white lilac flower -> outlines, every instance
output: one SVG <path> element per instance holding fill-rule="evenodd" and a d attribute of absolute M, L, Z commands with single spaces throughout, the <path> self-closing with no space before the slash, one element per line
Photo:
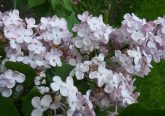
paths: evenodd
<path fill-rule="evenodd" d="M 16 86 L 16 92 L 19 94 L 23 91 L 24 87 L 24 86 L 20 84 Z"/>
<path fill-rule="evenodd" d="M 134 58 L 134 61 L 135 65 L 138 64 L 142 57 L 142 55 L 140 54 L 142 54 L 139 47 L 138 46 L 137 50 L 127 50 L 128 55 L 133 58 Z"/>
<path fill-rule="evenodd" d="M 103 26 L 104 28 L 105 25 L 103 21 L 103 17 L 101 15 L 98 17 L 89 17 L 87 18 L 87 22 L 89 26 L 92 31 L 101 30 Z"/>
<path fill-rule="evenodd" d="M 38 26 L 34 24 L 36 23 L 36 22 L 34 18 L 25 18 L 25 20 L 27 24 L 27 28 L 36 28 Z"/>
<path fill-rule="evenodd" d="M 14 10 L 10 12 L 8 12 L 8 14 L 3 16 L 2 20 L 5 26 L 8 26 L 14 24 L 14 25 L 18 25 L 20 20 L 21 22 L 22 20 L 19 16 L 19 11 L 18 10 Z"/>
<path fill-rule="evenodd" d="M 68 30 L 67 28 L 67 24 L 65 20 L 63 18 L 59 18 L 56 16 L 51 17 L 53 18 L 48 17 L 50 18 L 46 18 L 42 17 L 41 19 L 41 23 L 40 28 L 42 30 L 46 30 L 41 33 L 41 34 L 44 40 L 48 42 L 52 42 L 56 45 L 62 44 L 61 43 L 62 41 L 66 41 L 70 39 L 72 35 Z"/>
<path fill-rule="evenodd" d="M 18 37 L 16 38 L 16 42 L 19 43 L 26 42 L 27 43 L 31 43 L 32 42 L 33 30 L 31 29 L 20 29 L 20 31 L 18 33 Z"/>
<path fill-rule="evenodd" d="M 55 67 L 57 65 L 58 66 L 62 66 L 62 64 L 61 60 L 59 56 L 56 56 L 52 54 L 47 53 L 45 57 L 45 58 L 48 62 L 50 65 Z"/>
<path fill-rule="evenodd" d="M 97 79 L 98 86 L 101 87 L 108 81 L 111 80 L 113 74 L 111 70 L 109 70 L 102 66 L 98 66 L 98 71 L 94 71 L 89 73 L 89 78 L 92 79 Z"/>
<path fill-rule="evenodd" d="M 49 87 L 42 86 L 38 86 L 37 88 L 41 94 L 43 94 L 48 93 L 50 89 L 49 88 Z"/>
<path fill-rule="evenodd" d="M 165 19 L 161 17 L 158 17 L 154 22 L 154 23 L 159 24 L 164 24 L 165 23 Z"/>
<path fill-rule="evenodd" d="M 50 106 L 52 101 L 52 97 L 49 95 L 44 95 L 42 98 L 38 97 L 33 97 L 32 101 L 31 102 L 33 106 L 35 109 L 32 111 L 31 116 L 42 116 L 44 111 L 47 111 L 45 110 L 49 109 Z"/>
<path fill-rule="evenodd" d="M 70 76 L 67 77 L 66 82 L 63 82 L 59 76 L 55 76 L 54 78 L 53 76 L 53 83 L 51 83 L 51 87 L 54 92 L 60 91 L 60 94 L 63 96 L 67 97 L 67 101 L 69 106 L 69 108 L 67 112 L 67 114 L 68 116 L 72 116 L 76 110 L 77 110 L 81 107 L 83 107 L 83 104 L 81 104 L 77 97 L 78 90 L 74 85 L 72 77 Z"/>
<path fill-rule="evenodd" d="M 53 84 L 52 82 L 50 86 L 52 90 L 56 92 L 56 91 L 60 91 L 60 94 L 63 96 L 67 96 L 68 94 L 67 87 L 66 83 L 62 82 L 61 78 L 58 76 L 54 76 L 53 79 Z"/>
<path fill-rule="evenodd" d="M 68 92 L 70 92 L 69 95 L 70 96 L 74 95 L 71 93 L 77 93 L 78 91 L 78 90 L 74 85 L 73 78 L 70 76 L 69 75 L 66 79 L 66 83 L 69 88 Z"/>
<path fill-rule="evenodd" d="M 133 14 L 128 14 L 128 13 L 124 15 L 124 20 L 122 22 L 122 26 L 120 28 L 113 30 L 112 35 L 111 35 L 113 42 L 117 45 L 113 46 L 116 47 L 118 49 L 120 48 L 117 46 L 123 46 L 127 44 L 132 45 L 140 45 L 144 44 L 147 39 L 147 35 L 143 30 L 143 29 L 146 24 L 146 20 L 144 19 L 140 19 L 132 13 Z"/>
<path fill-rule="evenodd" d="M 106 93 L 110 93 L 115 89 L 117 89 L 122 82 L 123 80 L 123 78 L 121 74 L 113 74 L 113 76 L 108 80 L 110 81 L 106 81 L 106 84 L 104 90 Z"/>
<path fill-rule="evenodd" d="M 14 40 L 18 37 L 18 33 L 16 32 L 20 31 L 20 27 L 19 27 L 15 25 L 11 25 L 13 26 L 4 27 L 4 31 L 3 29 L 5 37 L 10 40 Z M 22 26 L 21 25 L 21 27 L 22 27 Z"/>
<path fill-rule="evenodd" d="M 9 69 L 7 70 L 3 73 L 0 75 L 0 92 L 3 96 L 8 97 L 12 94 L 12 89 L 15 85 L 17 83 L 23 83 L 25 80 L 25 75 L 16 71 L 13 71 Z"/>
<path fill-rule="evenodd" d="M 112 32 L 112 28 L 110 26 L 103 23 L 103 19 L 102 16 L 96 17 L 92 17 L 92 15 L 88 16 L 88 12 L 84 12 L 82 15 L 78 15 L 78 17 L 81 21 L 81 23 L 74 26 L 72 30 L 75 32 L 77 32 L 77 36 L 73 38 L 74 43 L 77 48 L 80 48 L 80 51 L 83 52 L 91 52 L 95 49 L 99 49 L 99 45 L 102 43 L 106 43 L 107 44 L 109 40 L 110 33 Z"/>
<path fill-rule="evenodd" d="M 41 42 L 37 40 L 33 40 L 28 46 L 28 50 L 34 52 L 36 54 L 40 54 L 46 51 L 46 49 Z"/>
<path fill-rule="evenodd" d="M 46 28 L 48 27 L 50 18 L 41 17 L 43 18 L 40 19 L 41 23 L 41 24 L 39 28 L 42 30 L 48 29 Z"/>
<path fill-rule="evenodd" d="M 61 39 L 63 34 L 62 31 L 61 33 L 59 29 L 54 29 L 53 32 L 53 36 L 54 34 L 53 39 L 53 43 L 56 45 L 62 44 L 61 43 L 62 40 Z"/>
<path fill-rule="evenodd" d="M 126 53 L 121 53 L 120 49 L 115 51 L 115 55 L 116 56 L 112 57 L 112 62 L 118 62 L 119 64 L 117 66 L 119 69 L 120 65 L 122 70 L 119 70 L 123 72 L 121 73 L 125 73 L 126 70 L 131 75 L 135 75 L 143 77 L 143 76 L 148 74 L 150 71 L 151 66 L 152 68 L 151 63 L 152 56 L 149 54 L 145 53 L 145 51 L 144 50 L 140 50 L 140 49 L 138 46 L 136 49 L 134 48 L 126 50 Z M 147 70 L 144 70 L 145 69 Z"/>
<path fill-rule="evenodd" d="M 60 57 L 62 56 L 62 52 L 56 49 L 53 49 L 52 47 L 51 51 L 46 53 L 45 58 L 48 63 L 52 66 L 60 66 L 58 67 L 62 66 L 61 58 Z"/>
<path fill-rule="evenodd" d="M 83 79 L 86 71 L 87 73 L 89 70 L 89 66 L 90 62 L 87 61 L 83 63 L 78 63 L 75 68 L 76 69 L 73 69 L 75 73 L 76 78 L 79 80 Z"/>
<path fill-rule="evenodd" d="M 92 58 L 91 62 L 97 65 L 101 65 L 105 67 L 106 64 L 104 60 L 105 56 L 103 53 L 101 53 L 97 56 Z"/>
<path fill-rule="evenodd" d="M 86 95 L 83 95 L 79 92 L 78 92 L 76 97 L 74 98 L 76 99 L 70 99 L 69 101 L 70 105 L 69 103 L 70 108 L 67 112 L 67 115 L 70 116 L 81 115 L 90 116 L 94 116 L 96 115 L 93 109 L 93 105 L 89 99 L 91 91 L 92 90 L 88 90 L 86 93 Z"/>
<path fill-rule="evenodd" d="M 31 53 L 30 51 L 29 56 L 24 56 L 23 61 L 21 61 L 25 64 L 29 64 L 32 68 L 43 67 L 44 66 L 45 67 L 44 70 L 47 66 L 47 69 L 49 67 L 48 64 L 44 59 L 44 58 L 43 54 L 38 54 L 40 55 L 34 54 L 32 51 Z"/>
<path fill-rule="evenodd" d="M 78 15 L 78 19 L 82 21 L 87 21 L 87 19 L 89 16 L 89 12 L 85 11 L 82 15 Z"/>
<path fill-rule="evenodd" d="M 123 88 L 122 87 L 121 94 L 123 98 L 123 104 L 131 104 L 136 102 L 134 98 L 132 98 L 134 97 L 130 95 L 133 93 L 127 90 L 129 89 Z"/>
<path fill-rule="evenodd" d="M 35 19 L 33 18 L 25 18 L 25 21 L 20 18 L 19 19 L 19 14 L 18 10 L 14 10 L 9 12 L 3 13 L 1 19 L 4 27 L 3 29 L 5 37 L 10 45 L 8 45 L 8 49 L 6 50 L 10 50 L 10 53 L 7 53 L 7 58 L 11 61 L 15 61 L 22 62 L 26 64 L 30 64 L 31 67 L 40 70 L 45 69 L 51 66 L 60 66 L 62 65 L 61 60 L 61 58 L 60 58 L 62 54 L 61 47 L 66 47 L 67 49 L 66 43 L 70 41 L 72 35 L 69 31 L 67 27 L 67 23 L 64 18 L 59 18 L 56 16 L 46 18 L 44 17 L 41 18 L 41 23 L 37 25 L 35 23 Z M 57 51 L 61 51 L 61 53 L 54 52 L 52 49 L 54 46 L 59 45 L 60 43 L 60 48 L 57 48 L 56 52 Z"/>
<path fill-rule="evenodd" d="M 75 88 L 73 92 L 73 90 L 69 91 L 71 90 L 68 90 L 68 99 L 67 100 L 70 108 L 67 113 L 71 112 L 70 113 L 70 116 L 72 116 L 71 113 L 72 115 L 74 110 L 75 111 L 79 106 L 80 105 L 77 99 L 77 95 L 76 97 L 78 91 L 76 87 Z"/>
<path fill-rule="evenodd" d="M 51 83 L 51 86 L 50 84 L 52 90 L 56 92 L 56 91 L 60 91 L 60 93 L 63 97 L 64 96 L 74 97 L 74 94 L 71 93 L 77 93 L 78 92 L 77 88 L 73 85 L 73 81 L 72 77 L 68 76 L 70 77 L 67 77 L 66 82 L 63 82 L 59 76 L 54 76 L 53 79 L 53 83 Z"/>
<path fill-rule="evenodd" d="M 126 80 L 126 78 L 121 74 L 119 74 L 115 75 L 119 77 L 119 81 L 116 82 L 118 82 L 117 87 L 114 87 L 114 89 L 110 94 L 109 92 L 110 97 L 113 101 L 120 102 L 121 102 L 123 106 L 125 106 L 129 104 L 132 104 L 137 102 L 137 97 L 139 94 L 140 93 L 135 93 L 133 92 L 135 88 L 133 85 L 134 81 L 135 80 L 130 81 Z"/>

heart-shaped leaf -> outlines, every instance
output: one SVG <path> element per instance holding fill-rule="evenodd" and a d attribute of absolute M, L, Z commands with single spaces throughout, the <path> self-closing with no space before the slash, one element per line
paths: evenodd
<path fill-rule="evenodd" d="M 2 96 L 0 96 L 0 115 L 3 116 L 19 116 L 19 114 L 15 106 L 10 98 L 6 98 Z"/>

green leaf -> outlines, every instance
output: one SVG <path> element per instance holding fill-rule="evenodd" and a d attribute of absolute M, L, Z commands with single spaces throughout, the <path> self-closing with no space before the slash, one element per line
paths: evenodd
<path fill-rule="evenodd" d="M 1 56 L 0 60 L 3 60 L 6 56 L 6 54 L 4 48 L 0 47 L 0 56 Z"/>
<path fill-rule="evenodd" d="M 44 4 L 39 5 L 34 8 L 33 7 L 33 12 L 35 15 L 35 17 L 33 18 L 35 18 L 39 21 L 41 17 L 45 16 L 43 17 L 52 16 L 51 7 L 49 2 L 45 2 Z M 42 11 L 42 12 L 41 13 L 41 11 Z"/>
<path fill-rule="evenodd" d="M 35 7 L 44 3 L 46 1 L 44 0 L 28 0 L 28 5 L 30 8 Z"/>
<path fill-rule="evenodd" d="M 72 27 L 74 26 L 74 24 L 80 23 L 79 22 L 76 17 L 74 12 L 69 16 L 67 18 L 68 29 L 71 31 L 72 31 Z"/>
<path fill-rule="evenodd" d="M 35 88 L 32 88 L 31 90 L 26 96 L 23 102 L 22 109 L 22 110 L 24 114 L 24 116 L 31 116 L 31 113 L 34 108 L 33 107 L 31 103 L 32 98 L 36 96 L 40 96 L 40 94 L 37 89 L 38 88 L 33 87 Z"/>
<path fill-rule="evenodd" d="M 80 80 L 74 79 L 74 84 L 82 94 L 86 94 L 87 90 L 91 89 L 90 88 L 88 84 L 87 80 L 83 79 L 84 80 Z"/>
<path fill-rule="evenodd" d="M 73 8 L 72 7 L 72 0 L 63 0 L 64 5 L 65 9 L 69 10 L 70 11 L 74 12 Z"/>
<path fill-rule="evenodd" d="M 164 8 L 165 4 L 165 1 L 163 0 L 139 0 L 140 3 L 139 4 L 140 7 L 137 9 L 136 10 L 137 17 L 138 16 L 142 18 L 146 18 L 148 20 L 154 20 L 158 17 L 160 17 L 164 15 L 165 15 L 165 6 Z"/>
<path fill-rule="evenodd" d="M 51 5 L 53 9 L 54 11 L 56 7 L 57 6 L 62 4 L 61 0 L 51 0 Z"/>
<path fill-rule="evenodd" d="M 165 114 L 165 110 L 157 109 L 150 109 L 143 105 L 144 104 L 137 103 L 135 104 L 130 105 L 122 111 L 120 112 L 119 116 L 164 116 Z"/>
<path fill-rule="evenodd" d="M 65 8 L 62 0 L 51 0 L 52 9 L 53 9 L 55 15 L 59 16 L 60 17 L 65 17 L 66 15 L 66 9 Z"/>
<path fill-rule="evenodd" d="M 0 96 L 0 115 L 3 116 L 19 116 L 19 114 L 15 106 L 10 98 L 7 98 Z"/>
<path fill-rule="evenodd" d="M 9 69 L 15 70 L 24 74 L 25 74 L 26 78 L 25 82 L 23 83 L 26 88 L 27 86 L 27 88 L 33 85 L 34 79 L 36 76 L 37 75 L 35 71 L 28 65 L 16 62 L 13 62 L 10 61 L 6 62 L 5 66 L 8 70 Z"/>
<path fill-rule="evenodd" d="M 46 77 L 47 81 L 48 82 L 50 82 L 48 84 L 52 82 L 52 77 L 55 76 L 60 76 L 63 81 L 65 81 L 67 76 L 69 76 L 70 71 L 73 69 L 73 66 L 70 65 L 64 62 L 63 61 L 62 67 L 53 67 L 47 70 L 46 72 L 47 78 Z"/>
<path fill-rule="evenodd" d="M 165 83 L 164 85 L 165 81 L 165 73 L 164 69 L 165 65 L 165 60 L 161 60 L 160 63 L 152 63 L 153 68 L 152 68 L 150 73 L 149 74 L 149 75 L 144 78 L 137 77 L 135 82 L 136 90 L 136 91 L 140 92 L 140 96 L 138 98 L 138 102 L 140 102 L 149 107 L 155 109 L 153 108 L 158 108 L 165 109 Z"/>
<path fill-rule="evenodd" d="M 100 110 L 97 106 L 95 109 L 96 116 L 108 116 L 108 113 L 105 111 L 100 111 Z"/>

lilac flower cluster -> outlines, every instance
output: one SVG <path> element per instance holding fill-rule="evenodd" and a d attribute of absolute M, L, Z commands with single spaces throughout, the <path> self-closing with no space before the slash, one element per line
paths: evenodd
<path fill-rule="evenodd" d="M 104 24 L 102 16 L 96 17 L 92 17 L 92 15 L 88 15 L 90 14 L 88 12 L 84 12 L 82 15 L 78 15 L 78 17 L 81 22 L 73 27 L 73 32 L 76 32 L 77 34 L 77 36 L 73 38 L 74 43 L 77 48 L 80 48 L 80 50 L 82 53 L 87 52 L 91 52 L 95 50 L 96 49 L 100 49 L 100 44 L 107 44 L 109 41 L 109 36 L 112 31 L 112 27 L 111 27 L 108 25 Z"/>
<path fill-rule="evenodd" d="M 63 18 L 59 18 L 55 16 L 51 18 L 49 16 L 48 18 L 42 17 L 40 21 L 41 21 L 40 24 L 36 25 L 35 23 L 35 19 L 33 18 L 26 18 L 25 21 L 23 20 L 19 17 L 19 13 L 16 9 L 12 11 L 1 14 L 1 23 L 4 34 L 9 43 L 9 45 L 4 49 L 6 49 L 7 57 L 10 61 L 14 61 L 21 62 L 25 64 L 29 64 L 31 67 L 39 70 L 43 70 L 50 67 L 51 66 L 62 66 L 61 59 L 63 53 L 61 49 L 65 46 L 67 48 L 71 38 L 72 34 L 68 31 L 66 22 Z"/>
<path fill-rule="evenodd" d="M 151 61 L 159 62 L 160 60 L 165 58 L 165 44 L 164 40 L 165 34 L 165 18 L 158 17 L 155 21 L 151 21 L 147 22 L 145 19 L 141 19 L 133 14 L 125 14 L 121 27 L 117 28 L 113 28 L 103 22 L 103 18 L 101 15 L 98 17 L 94 17 L 87 12 L 85 12 L 81 15 L 77 15 L 80 22 L 79 24 L 75 24 L 72 30 L 76 34 L 74 37 L 67 27 L 67 23 L 64 18 L 60 18 L 56 16 L 46 18 L 42 17 L 37 25 L 34 18 L 25 18 L 25 20 L 20 18 L 18 9 L 13 11 L 2 13 L 0 11 L 0 30 L 5 38 L 5 45 L 6 57 L 3 62 L 6 61 L 10 61 L 19 62 L 30 65 L 38 74 L 34 80 L 34 84 L 41 94 L 41 96 L 37 96 L 32 99 L 32 104 L 34 108 L 31 114 L 33 116 L 42 116 L 45 111 L 51 112 L 51 114 L 59 116 L 63 115 L 72 116 L 96 116 L 94 110 L 97 106 L 101 109 L 104 110 L 110 107 L 115 107 L 115 112 L 109 112 L 109 115 L 117 115 L 117 111 L 118 107 L 124 107 L 130 104 L 137 102 L 137 97 L 139 96 L 139 92 L 135 92 L 134 82 L 135 80 L 134 76 L 138 76 L 143 77 L 151 71 Z M 23 83 L 26 77 L 21 73 L 7 69 L 0 72 L 0 93 L 4 96 L 9 97 L 12 93 L 12 89 L 16 83 Z M 63 65 L 62 60 L 74 67 L 64 82 L 60 76 L 54 75 L 50 84 L 48 87 L 45 71 L 51 67 L 60 67 Z M 85 80 L 87 84 L 91 83 L 91 89 L 87 90 L 85 95 L 82 94 L 74 84 L 74 79 L 81 80 Z M 5 67 L 1 64 L 1 68 Z"/>
<path fill-rule="evenodd" d="M 12 95 L 12 89 L 16 84 L 17 83 L 23 83 L 25 80 L 25 75 L 16 71 L 13 71 L 9 69 L 7 70 L 6 70 L 2 72 L 1 71 L 0 80 L 0 92 L 3 96 L 8 97 Z"/>
<path fill-rule="evenodd" d="M 149 73 L 150 72 L 150 68 L 152 68 L 151 63 L 152 59 L 156 62 L 158 62 L 162 59 L 164 59 L 165 50 L 164 43 L 164 36 L 163 32 L 164 26 L 163 21 L 164 23 L 165 19 L 163 18 L 157 17 L 159 18 L 154 21 L 150 21 L 148 22 L 147 23 L 145 19 L 140 19 L 136 16 L 133 14 L 125 14 L 124 16 L 124 20 L 121 27 L 115 30 L 111 33 L 112 42 L 114 46 L 112 47 L 115 51 L 115 56 L 112 57 L 112 61 L 115 62 L 117 70 L 124 73 L 125 72 L 131 75 L 135 75 L 143 77 Z M 125 49 L 122 49 L 122 48 L 127 45 L 129 46 Z"/>

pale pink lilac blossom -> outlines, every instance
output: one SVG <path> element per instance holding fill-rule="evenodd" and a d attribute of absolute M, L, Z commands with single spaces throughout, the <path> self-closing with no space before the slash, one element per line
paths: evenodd
<path fill-rule="evenodd" d="M 0 92 L 3 96 L 8 97 L 12 95 L 12 89 L 16 84 L 17 83 L 23 83 L 25 80 L 25 75 L 16 71 L 13 71 L 9 69 L 8 70 L 4 70 L 4 72 L 0 74 Z"/>
<path fill-rule="evenodd" d="M 33 116 L 42 116 L 43 112 L 52 109 L 55 115 L 58 108 L 62 108 L 67 106 L 67 110 L 65 113 L 69 116 L 85 115 L 86 116 L 95 116 L 94 108 L 98 106 L 102 111 L 110 107 L 114 107 L 116 112 L 110 112 L 109 115 L 118 115 L 117 111 L 118 107 L 125 107 L 130 104 L 136 103 L 139 93 L 135 91 L 133 75 L 143 77 L 151 71 L 151 61 L 160 62 L 161 59 L 165 59 L 165 17 L 159 17 L 156 20 L 147 22 L 145 19 L 140 19 L 134 14 L 125 14 L 120 28 L 114 28 L 104 23 L 102 15 L 98 16 L 98 17 L 90 15 L 87 11 L 77 16 L 81 23 L 73 25 L 72 31 L 76 33 L 75 37 L 68 29 L 66 20 L 64 18 L 60 18 L 56 16 L 50 17 L 42 17 L 37 25 L 35 18 L 25 18 L 25 20 L 20 18 L 18 9 L 9 12 L 1 13 L 0 11 L 0 30 L 4 33 L 6 43 L 5 47 L 6 55 L 5 61 L 21 62 L 29 65 L 38 73 L 34 80 L 34 84 L 43 97 L 34 97 L 32 100 L 32 104 L 34 108 L 31 114 Z M 4 69 L 0 76 L 0 92 L 3 96 L 8 97 L 12 94 L 12 89 L 16 83 L 23 83 L 25 80 L 25 75 L 16 71 L 13 71 L 9 69 Z M 45 73 L 48 68 L 55 67 L 63 67 L 62 58 L 67 63 L 73 66 L 73 69 L 64 82 L 60 76 L 54 76 L 50 85 L 47 82 L 47 77 Z M 74 79 L 81 80 L 89 81 L 95 85 L 95 88 L 91 90 L 87 90 L 86 95 L 83 95 L 74 84 Z M 63 97 L 65 101 L 60 101 L 56 104 L 53 100 L 56 95 Z M 111 63 L 107 63 L 107 58 L 109 61 Z M 2 69 L 4 66 L 0 65 Z"/>

